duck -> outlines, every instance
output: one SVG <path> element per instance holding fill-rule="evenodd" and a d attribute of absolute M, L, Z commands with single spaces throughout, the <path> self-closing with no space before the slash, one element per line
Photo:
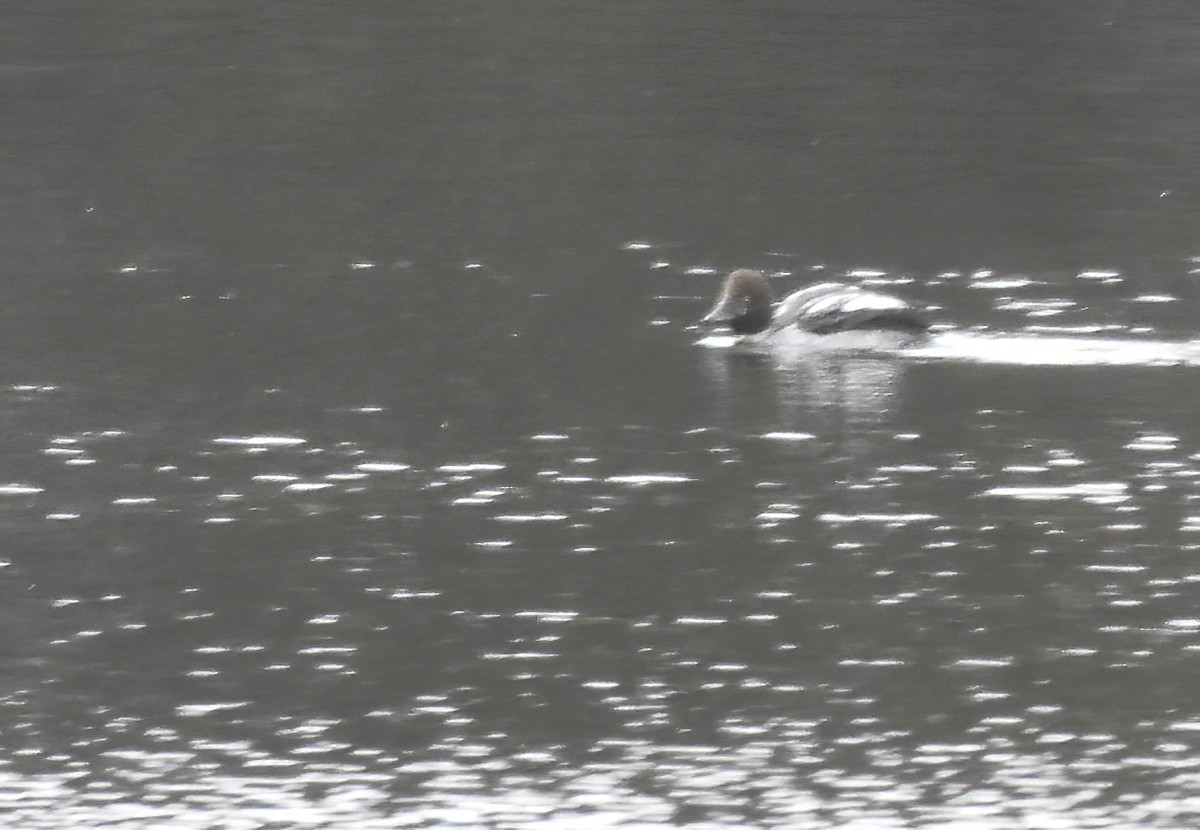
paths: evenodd
<path fill-rule="evenodd" d="M 922 333 L 930 328 L 922 310 L 898 297 L 844 283 L 824 282 L 805 287 L 789 295 L 776 305 L 767 278 L 759 271 L 739 268 L 728 275 L 714 306 L 700 321 L 700 325 L 722 325 L 739 335 L 770 335 L 791 327 L 815 334 L 827 334 L 855 330 L 877 330 Z"/>

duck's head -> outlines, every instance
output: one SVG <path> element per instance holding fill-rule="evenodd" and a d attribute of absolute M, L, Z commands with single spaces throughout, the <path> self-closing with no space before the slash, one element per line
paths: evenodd
<path fill-rule="evenodd" d="M 758 271 L 747 269 L 739 269 L 729 274 L 724 283 L 721 293 L 712 309 L 701 319 L 700 324 L 725 325 L 738 334 L 753 334 L 765 331 L 772 319 L 772 292 L 764 275 Z"/>

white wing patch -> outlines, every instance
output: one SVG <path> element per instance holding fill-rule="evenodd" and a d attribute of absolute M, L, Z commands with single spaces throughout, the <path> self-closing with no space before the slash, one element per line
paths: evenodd
<path fill-rule="evenodd" d="M 833 296 L 816 300 L 808 304 L 803 312 L 805 315 L 818 316 L 837 311 L 848 307 L 844 296 L 833 295 Z"/>
<path fill-rule="evenodd" d="M 863 311 L 881 311 L 909 309 L 909 304 L 898 298 L 872 292 L 853 290 L 852 290 L 817 299 L 804 305 L 803 315 L 817 317 L 828 314 L 841 313 L 845 314 Z"/>
<path fill-rule="evenodd" d="M 848 312 L 874 310 L 896 310 L 909 308 L 909 304 L 898 298 L 871 292 L 861 292 L 857 296 L 844 300 L 841 307 L 843 311 Z"/>

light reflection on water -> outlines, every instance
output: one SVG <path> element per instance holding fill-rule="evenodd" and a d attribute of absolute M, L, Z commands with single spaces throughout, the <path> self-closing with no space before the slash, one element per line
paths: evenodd
<path fill-rule="evenodd" d="M 143 826 L 186 827 L 325 827 L 330 822 L 349 822 L 361 827 L 538 826 L 573 828 L 602 826 L 647 827 L 678 823 L 725 827 L 745 814 L 745 807 L 726 794 L 739 793 L 752 804 L 751 815 L 774 826 L 904 827 L 908 821 L 990 828 L 1025 826 L 1105 827 L 1115 816 L 1102 805 L 1104 785 L 1086 783 L 1100 758 L 1112 751 L 1111 734 L 1040 734 L 1041 750 L 1025 756 L 998 736 L 924 743 L 903 754 L 889 749 L 887 738 L 859 740 L 847 735 L 837 741 L 843 748 L 864 746 L 877 759 L 874 771 L 830 771 L 811 741 L 820 724 L 809 722 L 777 724 L 770 730 L 731 721 L 723 730 L 738 746 L 714 759 L 718 746 L 658 744 L 637 739 L 605 741 L 594 747 L 594 759 L 575 767 L 559 751 L 524 752 L 507 759 L 493 759 L 486 745 L 460 744 L 445 749 L 443 759 L 405 764 L 323 763 L 256 756 L 234 743 L 197 746 L 193 752 L 110 752 L 105 758 L 131 779 L 150 779 L 145 803 L 117 803 L 103 791 L 83 792 L 65 780 L 12 778 L 0 784 L 20 806 L 9 816 L 23 827 L 54 827 L 62 819 Z M 973 786 L 965 781 L 903 780 L 888 771 L 905 766 L 934 770 L 948 766 L 987 768 L 994 773 L 988 784 Z M 184 815 L 160 804 L 178 799 L 195 773 L 202 772 L 209 795 L 192 799 L 192 809 Z M 1195 764 L 1170 744 L 1157 766 L 1181 777 L 1194 774 Z M 1148 804 L 1123 813 L 1141 826 L 1157 826 L 1164 817 L 1161 805 Z M 233 776 L 215 760 L 223 754 L 244 755 L 245 770 Z M 1055 763 L 1055 745 L 1077 743 L 1079 755 L 1068 764 Z M 777 748 L 781 738 L 790 748 L 783 759 Z M 793 786 L 798 776 L 807 782 L 803 791 Z"/>
<path fill-rule="evenodd" d="M 2 12 L 7 116 L 3 121 L 0 437 L 0 824 L 16 827 L 945 827 L 1192 828 L 1200 822 L 1195 676 L 1200 647 L 1200 442 L 1195 371 L 1195 22 L 1160 4 L 1031 4 L 1017 16 L 980 3 L 776 4 L 768 8 L 670 6 L 422 4 L 359 6 L 212 3 L 204 14 L 166 0 L 77 12 L 68 6 Z M 783 349 L 696 348 L 688 331 L 732 266 L 763 267 L 783 291 L 811 278 L 855 280 L 927 305 L 939 327 L 924 345 L 858 337 L 803 340 Z"/>
<path fill-rule="evenodd" d="M 989 443 L 915 432 L 908 372 L 946 373 L 955 363 L 908 364 L 903 357 L 825 354 L 807 373 L 799 361 L 698 352 L 716 397 L 711 424 L 670 433 L 559 426 L 478 457 L 409 453 L 370 441 L 359 415 L 323 438 L 297 431 L 215 440 L 210 432 L 145 464 L 136 429 L 49 432 L 30 446 L 44 461 L 0 507 L 36 547 L 84 553 L 72 530 L 155 528 L 160 547 L 127 542 L 79 573 L 49 571 L 34 549 L 15 550 L 6 569 L 7 619 L 24 630 L 16 655 L 28 668 L 7 686 L 9 801 L 16 826 L 123 822 L 130 826 L 318 826 L 335 821 L 382 827 L 707 823 L 713 826 L 878 826 L 967 821 L 984 828 L 1069 821 L 1072 826 L 1177 826 L 1193 813 L 1195 712 L 1157 708 L 1200 649 L 1191 593 L 1200 573 L 1157 539 L 1196 549 L 1200 445 L 1185 431 L 1151 420 L 1115 419 L 1097 436 L 1031 436 L 1032 420 L 983 405 L 957 410 Z M 72 469 L 42 446 L 83 447 L 96 464 Z M 1154 780 L 1157 796 L 1118 797 L 1129 780 Z M 104 471 L 83 502 L 69 481 Z M 36 523 L 74 509 L 73 521 Z M 65 722 L 63 704 L 83 700 Z"/>

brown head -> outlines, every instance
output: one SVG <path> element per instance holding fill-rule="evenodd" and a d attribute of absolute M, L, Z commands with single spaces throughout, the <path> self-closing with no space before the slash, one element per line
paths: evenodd
<path fill-rule="evenodd" d="M 762 273 L 748 269 L 739 269 L 729 274 L 714 307 L 702 318 L 701 323 L 725 325 L 738 334 L 752 334 L 764 331 L 770 323 L 772 316 L 772 292 L 766 279 Z"/>

